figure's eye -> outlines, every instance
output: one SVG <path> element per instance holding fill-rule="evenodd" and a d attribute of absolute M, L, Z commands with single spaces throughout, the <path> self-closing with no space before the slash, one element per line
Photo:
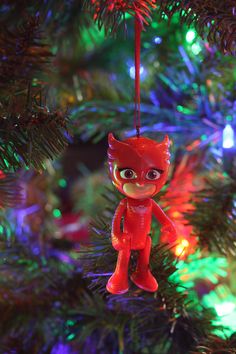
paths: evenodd
<path fill-rule="evenodd" d="M 152 169 L 148 171 L 146 175 L 146 178 L 149 180 L 155 180 L 159 179 L 161 175 L 163 172 L 162 170 Z"/>
<path fill-rule="evenodd" d="M 120 171 L 120 176 L 125 179 L 133 179 L 137 178 L 137 176 L 135 172 L 131 169 L 123 169 L 121 170 Z"/>

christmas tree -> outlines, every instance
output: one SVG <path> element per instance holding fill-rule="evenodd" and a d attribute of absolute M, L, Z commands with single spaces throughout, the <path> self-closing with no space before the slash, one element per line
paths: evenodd
<path fill-rule="evenodd" d="M 34 354 L 123 353 L 185 354 L 190 353 L 236 353 L 236 289 L 234 279 L 236 268 L 236 168 L 235 141 L 236 113 L 235 80 L 236 7 L 234 0 L 217 1 L 213 0 L 165 1 L 143 0 L 70 0 L 27 1 L 5 0 L 0 3 L 0 149 L 0 187 L 1 209 L 0 240 L 0 264 L 1 276 L 0 305 L 2 316 L 0 327 L 0 353 Z M 160 224 L 153 219 L 150 235 L 152 240 L 150 268 L 159 285 L 157 291 L 144 291 L 130 281 L 128 291 L 122 294 L 112 294 L 107 291 L 106 285 L 115 268 L 118 253 L 112 246 L 113 216 L 122 196 L 110 181 L 107 159 L 108 135 L 111 131 L 115 136 L 114 141 L 126 141 L 138 134 L 137 139 L 149 138 L 160 143 L 168 133 L 170 141 L 171 163 L 167 181 L 154 199 L 175 225 L 176 237 L 164 232 Z M 139 252 L 134 250 L 130 258 L 129 273 L 134 272 Z M 141 24 L 140 62 L 135 23 Z M 154 169 L 155 177 L 164 173 Z M 134 119 L 134 111 L 138 108 L 139 116 Z"/>

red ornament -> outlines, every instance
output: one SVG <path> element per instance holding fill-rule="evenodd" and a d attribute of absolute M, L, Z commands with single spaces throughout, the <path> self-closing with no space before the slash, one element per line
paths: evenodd
<path fill-rule="evenodd" d="M 166 136 L 164 140 L 160 143 L 144 137 L 133 137 L 121 142 L 115 139 L 110 132 L 108 139 L 109 144 L 108 155 L 108 160 L 111 178 L 113 183 L 118 190 L 127 197 L 120 202 L 113 218 L 112 227 L 112 245 L 119 253 L 115 271 L 107 283 L 107 290 L 113 294 L 121 294 L 128 291 L 128 267 L 130 255 L 132 250 L 138 250 L 139 254 L 136 271 L 131 276 L 131 280 L 139 287 L 144 290 L 151 292 L 155 292 L 158 287 L 157 281 L 152 274 L 149 268 L 149 260 L 151 248 L 151 240 L 150 235 L 152 213 L 162 225 L 161 231 L 171 239 L 176 239 L 176 231 L 173 224 L 160 207 L 151 198 L 160 191 L 166 181 L 169 167 L 169 138 Z M 122 217 L 123 219 L 123 227 L 121 228 Z"/>

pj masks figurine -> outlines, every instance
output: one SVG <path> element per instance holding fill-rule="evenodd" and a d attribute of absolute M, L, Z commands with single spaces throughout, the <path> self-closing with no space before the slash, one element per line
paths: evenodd
<path fill-rule="evenodd" d="M 120 203 L 113 218 L 111 239 L 114 249 L 118 251 L 118 257 L 115 271 L 108 281 L 106 287 L 108 292 L 115 294 L 122 294 L 128 291 L 129 287 L 128 280 L 128 268 L 130 256 L 132 250 L 138 250 L 139 254 L 135 272 L 131 276 L 131 280 L 141 289 L 151 292 L 155 292 L 158 288 L 158 284 L 149 267 L 149 260 L 151 248 L 151 240 L 150 234 L 152 214 L 153 214 L 162 226 L 161 231 L 169 239 L 174 241 L 176 238 L 176 231 L 174 225 L 155 201 L 150 199 L 161 190 L 167 179 L 169 164 L 169 140 L 168 136 L 160 143 L 144 137 L 134 137 L 121 141 L 116 140 L 111 132 L 108 137 L 109 148 L 108 151 L 108 160 L 110 173 L 112 181 L 115 186 L 125 197 Z"/>

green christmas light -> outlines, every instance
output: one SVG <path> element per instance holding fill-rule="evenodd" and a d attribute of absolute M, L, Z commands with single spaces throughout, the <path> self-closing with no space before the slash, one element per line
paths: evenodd
<path fill-rule="evenodd" d="M 0 234 L 3 234 L 4 230 L 4 228 L 1 224 L 0 226 Z"/>
<path fill-rule="evenodd" d="M 60 179 L 58 183 L 61 188 L 65 188 L 67 186 L 67 182 L 66 179 L 62 178 L 63 179 Z"/>
<path fill-rule="evenodd" d="M 125 13 L 125 20 L 129 19 L 129 18 L 133 17 L 133 16 L 127 13 Z"/>
<path fill-rule="evenodd" d="M 225 316 L 231 313 L 235 310 L 236 306 L 236 303 L 231 302 L 228 301 L 218 304 L 215 305 L 215 309 L 217 313 L 217 315 L 221 317 L 224 316 Z"/>
<path fill-rule="evenodd" d="M 67 340 L 70 341 L 74 339 L 75 338 L 75 334 L 73 333 L 67 336 Z"/>
<path fill-rule="evenodd" d="M 73 326 L 75 323 L 75 321 L 69 320 L 67 320 L 66 323 L 68 326 Z"/>
<path fill-rule="evenodd" d="M 52 46 L 51 50 L 53 55 L 57 55 L 56 54 L 58 50 L 58 46 L 57 45 L 53 45 L 55 46 Z"/>
<path fill-rule="evenodd" d="M 191 49 L 194 55 L 198 55 L 201 51 L 201 47 L 198 43 L 194 43 L 191 47 Z"/>
<path fill-rule="evenodd" d="M 37 86 L 38 84 L 38 79 L 37 78 L 33 78 L 32 82 L 32 86 Z"/>
<path fill-rule="evenodd" d="M 151 27 L 155 29 L 158 28 L 158 23 L 153 21 L 151 24 Z"/>
<path fill-rule="evenodd" d="M 214 324 L 224 326 L 224 333 L 217 331 L 216 334 L 223 338 L 226 334 L 229 336 L 236 331 L 236 324 L 235 320 L 236 316 L 236 298 L 231 292 L 227 285 L 218 285 L 216 289 L 203 297 L 203 303 L 206 307 L 214 309 L 218 317 Z"/>
<path fill-rule="evenodd" d="M 151 47 L 150 43 L 146 42 L 143 44 L 143 47 L 147 49 Z"/>
<path fill-rule="evenodd" d="M 192 43 L 196 37 L 196 31 L 192 29 L 190 29 L 186 34 L 186 40 L 188 43 Z"/>
<path fill-rule="evenodd" d="M 188 115 L 193 113 L 189 108 L 181 106 L 182 105 L 179 105 L 175 108 L 177 108 L 177 112 L 178 111 L 181 113 Z"/>
<path fill-rule="evenodd" d="M 194 288 L 194 281 L 198 279 L 208 279 L 214 284 L 219 284 L 219 277 L 225 278 L 227 275 L 227 270 L 228 264 L 227 259 L 223 257 L 214 256 L 209 256 L 204 258 L 200 258 L 200 251 L 198 251 L 194 254 L 189 256 L 187 261 L 182 260 L 178 262 L 178 271 L 172 275 L 172 281 L 182 284 L 186 288 Z"/>
<path fill-rule="evenodd" d="M 60 210 L 58 209 L 54 209 L 53 212 L 53 216 L 56 218 L 60 218 L 61 216 L 62 215 Z"/>

